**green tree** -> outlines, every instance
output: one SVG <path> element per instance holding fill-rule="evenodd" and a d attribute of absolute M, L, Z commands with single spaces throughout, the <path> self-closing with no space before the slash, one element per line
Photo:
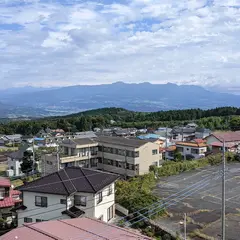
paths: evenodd
<path fill-rule="evenodd" d="M 233 131 L 235 131 L 240 130 L 240 117 L 238 116 L 234 117 L 232 117 L 230 121 L 230 126 Z"/>
<path fill-rule="evenodd" d="M 28 151 L 24 152 L 24 154 L 21 165 L 21 171 L 26 174 L 30 173 L 33 170 L 34 166 L 33 167 L 32 153 Z"/>

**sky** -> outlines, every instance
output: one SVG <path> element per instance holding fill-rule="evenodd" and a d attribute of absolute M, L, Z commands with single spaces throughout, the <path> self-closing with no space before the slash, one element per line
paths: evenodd
<path fill-rule="evenodd" d="M 0 88 L 27 86 L 39 86 L 43 87 L 110 83 L 118 81 L 133 83 L 145 82 L 162 83 L 193 84 L 236 92 L 240 90 L 240 0 L 123 0 L 119 1 L 107 0 L 86 1 L 80 0 L 0 0 Z"/>

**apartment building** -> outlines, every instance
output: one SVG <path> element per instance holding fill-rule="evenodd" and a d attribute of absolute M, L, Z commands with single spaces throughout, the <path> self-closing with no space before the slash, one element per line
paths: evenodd
<path fill-rule="evenodd" d="M 88 138 L 79 138 L 75 139 L 64 139 L 60 145 L 59 153 L 46 154 L 42 156 L 41 166 L 43 176 L 50 174 L 59 170 L 63 168 L 73 166 L 89 168 L 97 168 L 97 155 L 98 147 L 97 149 L 98 144 L 95 140 Z"/>
<path fill-rule="evenodd" d="M 115 215 L 115 181 L 120 177 L 114 174 L 100 171 L 76 167 L 69 167 L 31 182 L 19 188 L 22 193 L 23 199 L 23 205 L 17 210 L 18 214 L 18 226 L 28 223 L 46 221 L 56 219 L 65 219 L 82 217 L 84 216 L 98 219 L 108 223 Z"/>
<path fill-rule="evenodd" d="M 119 174 L 128 177 L 132 177 L 137 175 L 141 175 L 149 172 L 149 167 L 152 165 L 160 166 L 162 162 L 162 154 L 159 149 L 159 145 L 148 141 L 136 139 L 130 139 L 119 137 L 109 137 L 103 136 L 98 138 L 98 164 L 97 168 L 102 170 L 111 172 Z"/>

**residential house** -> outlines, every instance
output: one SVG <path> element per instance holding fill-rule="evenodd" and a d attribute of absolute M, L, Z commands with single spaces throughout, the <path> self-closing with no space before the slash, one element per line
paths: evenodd
<path fill-rule="evenodd" d="M 113 130 L 112 136 L 124 137 L 129 136 L 135 136 L 137 131 L 137 129 L 135 128 L 124 128 L 126 129 L 121 129 Z"/>
<path fill-rule="evenodd" d="M 160 166 L 162 162 L 162 154 L 159 150 L 159 145 L 148 141 L 136 139 L 130 139 L 118 137 L 109 137 L 103 136 L 98 138 L 98 163 L 97 168 L 106 171 L 116 173 L 122 175 L 126 177 L 132 177 L 137 175 L 141 175 L 149 172 L 149 167 L 152 165 Z"/>
<path fill-rule="evenodd" d="M 223 143 L 225 140 L 225 149 L 226 151 L 237 152 L 238 147 L 240 144 L 240 131 L 232 132 L 228 131 L 230 132 L 217 132 L 213 133 L 207 137 L 205 139 L 210 149 L 213 153 L 218 153 L 222 151 L 223 149 Z"/>
<path fill-rule="evenodd" d="M 97 135 L 92 131 L 87 131 L 83 132 L 76 132 L 73 136 L 73 138 L 93 138 L 91 139 L 96 138 L 97 138 Z"/>
<path fill-rule="evenodd" d="M 164 149 L 163 150 L 165 154 L 165 159 L 168 160 L 173 160 L 175 159 L 176 145 L 172 145 Z"/>
<path fill-rule="evenodd" d="M 195 134 L 195 139 L 203 139 L 207 137 L 211 134 L 211 130 L 210 129 L 202 128 L 197 128 Z"/>
<path fill-rule="evenodd" d="M 22 141 L 22 135 L 20 134 L 16 134 L 14 135 L 4 135 L 0 137 L 0 146 L 10 145 L 14 146 L 16 144 L 20 144 Z"/>
<path fill-rule="evenodd" d="M 171 128 L 161 127 L 162 128 L 158 128 L 154 133 L 160 136 L 161 137 L 170 138 L 171 136 L 172 129 Z"/>
<path fill-rule="evenodd" d="M 181 153 L 184 158 L 187 159 L 198 159 L 204 157 L 205 157 L 205 153 L 207 152 L 207 144 L 203 143 L 191 142 L 176 142 L 176 150 Z"/>
<path fill-rule="evenodd" d="M 226 144 L 227 143 L 233 145 L 239 145 L 240 143 L 240 131 L 232 132 L 228 131 L 230 132 L 217 132 L 213 133 L 207 137 L 205 139 L 208 145 L 216 145 L 216 143 L 220 144 L 221 142 L 222 144 L 224 140 Z"/>
<path fill-rule="evenodd" d="M 114 225 L 105 223 L 101 221 L 84 217 L 80 218 L 61 220 L 55 220 L 43 222 L 31 223 L 25 225 L 21 227 L 15 229 L 2 236 L 1 240 L 19 239 L 20 240 L 68 240 L 96 240 L 105 240 L 109 239 L 128 240 L 151 240 L 151 238 L 142 235 L 136 231 L 124 228 L 121 228 Z"/>
<path fill-rule="evenodd" d="M 115 188 L 114 184 L 118 177 L 117 175 L 99 171 L 76 167 L 69 167 L 36 180 L 25 185 L 19 188 L 23 196 L 23 205 L 18 211 L 18 227 L 25 223 L 44 221 L 55 219 L 62 219 L 75 218 L 83 216 L 100 219 L 101 220 L 107 222 L 114 218 L 115 208 Z"/>
<path fill-rule="evenodd" d="M 21 170 L 21 166 L 22 160 L 24 156 L 27 151 L 29 152 L 33 152 L 33 148 L 28 146 L 27 144 L 23 146 L 19 149 L 20 150 L 10 153 L 6 154 L 7 158 L 8 170 L 5 172 L 7 172 L 7 176 L 12 177 L 14 176 L 15 177 L 23 176 L 24 174 Z M 35 146 L 34 146 L 35 149 L 39 147 Z"/>
<path fill-rule="evenodd" d="M 13 211 L 12 213 L 13 208 L 18 206 L 22 202 L 20 198 L 20 194 L 22 194 L 17 190 L 13 190 L 11 187 L 11 183 L 9 179 L 1 177 L 0 180 L 0 218 L 4 219 L 8 224 L 16 223 L 14 222 L 16 219 L 16 215 Z"/>
<path fill-rule="evenodd" d="M 73 139 L 67 139 L 63 140 L 60 144 L 60 153 L 46 154 L 42 155 L 41 163 L 41 167 L 43 176 L 50 174 L 59 170 L 66 167 L 75 166 L 89 168 L 97 168 L 97 163 L 98 159 L 97 158 L 98 144 L 95 140 L 88 138 L 77 138 Z"/>
<path fill-rule="evenodd" d="M 190 141 L 194 139 L 195 137 L 196 128 L 192 127 L 174 127 L 172 130 L 171 135 L 172 133 L 172 139 L 178 141 Z"/>

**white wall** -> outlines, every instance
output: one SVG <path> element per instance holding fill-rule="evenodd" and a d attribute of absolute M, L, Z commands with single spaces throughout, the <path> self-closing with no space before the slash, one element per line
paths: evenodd
<path fill-rule="evenodd" d="M 95 196 L 95 200 L 94 202 L 96 207 L 95 208 L 95 218 L 100 218 L 103 214 L 103 221 L 108 222 L 107 216 L 107 212 L 108 208 L 115 204 L 115 184 L 111 184 L 112 188 L 112 194 L 108 196 L 107 197 L 108 191 L 108 187 L 110 186 L 105 187 L 102 192 L 103 200 L 101 203 L 97 204 L 97 196 L 96 198 L 97 193 Z M 115 211 L 114 212 L 115 214 Z"/>
<path fill-rule="evenodd" d="M 177 147 L 181 147 L 183 148 L 183 152 L 180 153 L 183 155 L 190 155 L 194 156 L 195 159 L 197 159 L 203 156 L 204 156 L 205 152 L 207 151 L 207 147 L 199 147 L 201 148 L 186 146 L 177 145 Z M 199 154 L 196 154 L 192 153 L 192 149 L 197 149 L 199 150 Z"/>
<path fill-rule="evenodd" d="M 21 171 L 21 162 L 17 159 L 13 159 L 9 157 L 8 158 L 7 160 L 8 164 L 8 169 L 9 169 L 13 168 L 14 172 L 14 176 L 22 176 L 23 174 Z"/>
<path fill-rule="evenodd" d="M 28 192 L 24 192 L 23 195 L 23 205 L 27 207 L 27 209 L 23 211 L 24 210 L 19 210 L 18 213 L 18 226 L 21 226 L 24 222 L 24 217 L 27 217 L 32 218 L 33 222 L 36 222 L 36 219 L 48 220 L 57 219 L 62 219 L 69 218 L 65 215 L 62 215 L 61 212 L 66 210 L 66 205 L 64 204 L 60 204 L 60 199 L 66 199 L 66 196 L 62 195 L 57 195 L 40 193 Z M 35 196 L 40 196 L 49 198 L 48 199 L 48 207 L 41 207 L 35 206 Z"/>
<path fill-rule="evenodd" d="M 24 225 L 24 217 L 32 218 L 32 222 L 36 222 L 36 219 L 48 220 L 59 219 L 67 219 L 69 218 L 66 214 L 62 215 L 61 211 L 65 211 L 68 207 L 68 209 L 74 205 L 74 195 L 67 198 L 63 195 L 59 195 L 38 193 L 28 192 L 23 192 L 23 205 L 27 207 L 27 210 L 18 210 L 18 226 Z M 108 192 L 108 188 L 110 185 L 104 188 L 102 191 L 103 200 L 97 205 L 97 194 L 83 193 L 75 193 L 78 195 L 87 197 L 87 203 L 86 207 L 80 206 L 75 206 L 77 207 L 85 212 L 85 216 L 92 218 L 100 218 L 103 214 L 103 221 L 107 222 L 107 212 L 108 208 L 115 204 L 115 187 L 114 189 L 115 183 L 111 184 L 112 188 L 112 195 L 107 196 Z M 35 196 L 40 196 L 48 198 L 48 207 L 41 207 L 35 206 Z M 66 199 L 68 204 L 60 204 L 60 199 Z"/>

